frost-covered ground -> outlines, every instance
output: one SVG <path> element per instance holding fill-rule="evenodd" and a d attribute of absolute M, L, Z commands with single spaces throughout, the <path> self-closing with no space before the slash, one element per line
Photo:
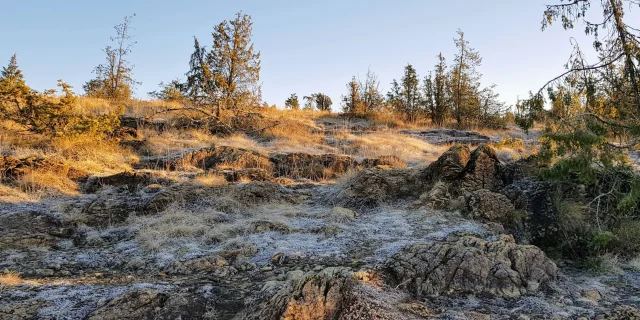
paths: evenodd
<path fill-rule="evenodd" d="M 216 216 L 208 227 L 218 237 L 212 242 L 209 233 L 186 229 L 180 232 L 168 233 L 159 246 L 150 251 L 142 235 L 159 215 L 132 219 L 124 225 L 102 229 L 81 227 L 86 239 L 82 245 L 72 239 L 60 241 L 55 249 L 0 250 L 0 270 L 17 271 L 36 280 L 15 286 L 0 286 L 0 308 L 31 301 L 40 303 L 37 314 L 40 319 L 83 319 L 113 298 L 131 289 L 142 288 L 163 291 L 183 290 L 187 284 L 206 299 L 210 299 L 212 290 L 224 282 L 229 282 L 240 304 L 253 300 L 266 282 L 283 279 L 285 273 L 293 270 L 312 271 L 316 265 L 377 268 L 399 250 L 409 244 L 446 238 L 451 233 L 471 233 L 487 238 L 495 237 L 489 226 L 462 217 L 460 213 L 412 208 L 408 202 L 358 212 L 356 217 L 338 219 L 330 214 L 333 206 L 322 196 L 334 191 L 332 186 L 321 185 L 301 191 L 312 195 L 309 199 L 300 203 L 286 203 L 259 206 L 250 210 L 224 214 L 213 212 Z M 500 319 L 527 314 L 528 319 L 547 318 L 550 314 L 562 319 L 583 316 L 592 317 L 600 311 L 621 304 L 640 305 L 640 273 L 629 270 L 620 275 L 598 276 L 568 270 L 562 274 L 555 287 L 514 300 L 481 297 L 437 298 L 425 302 L 430 308 L 441 311 L 445 318 L 458 319 L 458 315 L 465 310 L 484 310 Z M 246 253 L 245 260 L 228 261 L 238 272 L 217 280 L 205 273 L 181 275 L 164 274 L 176 263 L 242 248 Z M 270 266 L 270 259 L 281 252 L 294 263 L 282 266 Z M 259 230 L 249 227 L 252 223 L 266 221 L 282 227 Z M 601 301 L 591 301 L 581 296 L 587 290 L 597 290 L 602 296 Z M 211 209 L 203 202 L 202 207 L 192 207 L 183 214 L 201 213 Z M 56 271 L 55 276 L 37 273 L 44 269 Z M 179 225 L 193 220 L 180 218 Z M 59 270 L 70 270 L 67 275 L 60 275 Z M 38 203 L 38 210 L 49 208 Z M 200 217 L 195 222 L 209 221 Z M 9 212 L 11 208 L 3 208 L 3 212 Z"/>

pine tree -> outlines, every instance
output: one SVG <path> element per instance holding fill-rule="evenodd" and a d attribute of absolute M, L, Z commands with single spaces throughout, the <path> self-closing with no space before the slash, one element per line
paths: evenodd
<path fill-rule="evenodd" d="M 447 85 L 448 81 L 446 60 L 441 52 L 438 56 L 438 63 L 435 67 L 435 76 L 432 85 L 433 86 L 431 91 L 433 96 L 432 109 L 430 113 L 431 117 L 433 123 L 439 126 L 443 126 L 449 107 L 449 98 L 447 94 L 448 90 Z"/>
<path fill-rule="evenodd" d="M 343 112 L 352 114 L 363 115 L 365 112 L 365 107 L 364 103 L 361 98 L 362 91 L 360 85 L 356 80 L 355 75 L 347 85 L 347 95 L 343 96 L 342 100 L 343 102 Z"/>
<path fill-rule="evenodd" d="M 297 94 L 293 93 L 290 97 L 286 99 L 285 103 L 285 107 L 291 110 L 299 110 L 300 108 L 300 106 Z"/>
<path fill-rule="evenodd" d="M 185 86 L 186 95 L 197 108 L 206 108 L 210 114 L 215 113 L 218 118 L 220 114 L 219 94 L 214 77 L 214 72 L 205 47 L 200 45 L 198 39 L 194 36 L 194 51 L 191 56 L 189 62 L 190 70 L 186 73 L 187 79 Z"/>
<path fill-rule="evenodd" d="M 253 24 L 250 16 L 238 12 L 235 19 L 231 21 L 223 21 L 214 28 L 213 37 L 213 46 L 207 57 L 217 90 L 219 94 L 219 104 L 221 108 L 232 110 L 236 112 L 259 106 L 261 99 L 261 88 L 259 83 L 260 63 L 260 52 L 256 52 L 251 41 Z"/>
<path fill-rule="evenodd" d="M 327 111 L 331 111 L 331 107 L 333 103 L 331 99 L 328 95 L 321 93 L 314 93 L 309 96 L 305 96 L 302 98 L 306 101 L 305 104 L 305 109 L 310 110 Z"/>
<path fill-rule="evenodd" d="M 0 116 L 7 117 L 9 113 L 16 112 L 20 105 L 27 97 L 30 94 L 31 90 L 26 84 L 22 72 L 19 68 L 17 62 L 17 56 L 15 53 L 11 58 L 9 64 L 3 68 L 0 74 Z"/>
<path fill-rule="evenodd" d="M 462 31 L 458 30 L 459 39 L 453 39 L 458 50 L 454 59 L 454 64 L 451 69 L 450 81 L 451 81 L 450 93 L 453 101 L 453 113 L 459 127 L 464 127 L 470 122 L 478 118 L 479 110 L 479 103 L 477 94 L 479 90 L 479 83 L 480 75 L 475 69 L 481 65 L 482 59 L 478 52 L 471 48 Z"/>
<path fill-rule="evenodd" d="M 397 113 L 404 114 L 408 121 L 413 122 L 417 120 L 420 114 L 424 111 L 423 104 L 424 100 L 420 91 L 420 82 L 416 70 L 411 64 L 407 64 L 404 69 L 404 75 L 399 84 L 395 79 L 393 79 L 391 91 L 387 94 L 388 102 Z"/>

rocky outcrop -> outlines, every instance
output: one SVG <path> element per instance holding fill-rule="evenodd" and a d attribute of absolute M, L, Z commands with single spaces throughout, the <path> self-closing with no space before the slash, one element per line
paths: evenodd
<path fill-rule="evenodd" d="M 519 241 L 530 243 L 542 246 L 547 246 L 555 244 L 559 230 L 557 210 L 552 202 L 550 189 L 547 183 L 531 179 L 525 179 L 516 181 L 502 189 L 501 193 L 505 195 L 513 204 L 515 209 L 525 214 L 519 225 L 514 229 L 514 233 Z"/>
<path fill-rule="evenodd" d="M 299 281 L 295 281 L 282 289 L 271 298 L 263 309 L 256 315 L 254 319 L 269 320 L 296 320 L 317 319 L 328 320 L 332 319 L 343 320 L 378 319 L 383 320 L 406 319 L 418 319 L 408 310 L 403 310 L 402 305 L 398 305 L 396 299 L 385 297 L 386 293 L 377 289 L 371 288 L 355 279 L 353 274 L 332 268 L 328 268 L 315 275 L 306 277 Z"/>
<path fill-rule="evenodd" d="M 367 158 L 363 160 L 358 164 L 364 168 L 371 168 L 379 166 L 383 166 L 393 168 L 403 168 L 407 166 L 407 162 L 394 155 L 390 156 L 382 156 L 378 158 Z"/>
<path fill-rule="evenodd" d="M 387 270 L 396 284 L 407 289 L 418 298 L 441 295 L 484 294 L 506 297 L 517 297 L 526 292 L 538 290 L 539 286 L 556 279 L 556 265 L 537 247 L 516 244 L 512 236 L 501 236 L 499 240 L 489 241 L 469 236 L 465 236 L 456 241 L 443 241 L 409 245 L 393 256 L 387 263 Z"/>
<path fill-rule="evenodd" d="M 165 293 L 150 289 L 139 289 L 126 292 L 110 301 L 105 305 L 94 311 L 88 318 L 90 320 L 125 320 L 127 319 L 144 320 L 203 319 L 207 317 L 206 303 L 205 299 L 197 295 L 192 295 L 185 293 Z"/>
<path fill-rule="evenodd" d="M 447 144 L 456 143 L 472 145 L 476 145 L 490 142 L 491 138 L 476 132 L 470 131 L 450 129 L 435 129 L 431 130 L 420 131 L 410 130 L 404 130 L 399 132 L 402 133 L 418 137 L 431 143 L 436 144 Z"/>
<path fill-rule="evenodd" d="M 36 156 L 22 158 L 18 158 L 11 156 L 4 156 L 0 155 L 0 180 L 14 180 L 36 169 L 42 170 L 73 179 L 79 179 L 84 178 L 88 175 L 86 172 L 72 168 L 68 165 L 58 160 Z"/>
<path fill-rule="evenodd" d="M 50 305 L 50 303 L 40 299 L 35 300 L 29 300 L 5 306 L 0 307 L 0 319 L 7 320 L 34 320 L 38 319 L 38 310 L 45 307 Z"/>
<path fill-rule="evenodd" d="M 598 316 L 594 319 L 599 320 L 640 320 L 640 312 L 637 308 L 630 306 L 619 306 L 612 311 Z"/>
<path fill-rule="evenodd" d="M 443 154 L 434 162 L 427 167 L 422 173 L 423 177 L 422 178 L 428 183 L 434 183 L 438 181 L 449 182 L 453 181 L 459 177 L 467 165 L 471 157 L 471 153 L 469 147 L 465 145 L 453 145 L 448 151 Z"/>
<path fill-rule="evenodd" d="M 140 187 L 155 183 L 168 184 L 172 182 L 169 179 L 163 178 L 152 172 L 146 171 L 127 171 L 107 176 L 93 176 L 89 177 L 82 187 L 82 191 L 86 193 L 93 193 L 98 191 L 102 186 L 125 186 L 129 191 L 133 191 Z"/>
<path fill-rule="evenodd" d="M 169 269 L 168 272 L 174 274 L 180 274 L 189 275 L 199 273 L 206 273 L 218 277 L 227 277 L 238 272 L 236 269 L 230 266 L 226 259 L 217 255 L 209 255 L 201 258 L 179 262 L 175 262 Z"/>
<path fill-rule="evenodd" d="M 239 169 L 258 168 L 263 169 L 269 172 L 273 171 L 273 164 L 269 161 L 268 157 L 257 152 L 245 149 L 227 146 L 216 146 L 197 150 L 190 152 L 183 156 L 178 160 L 173 161 L 170 165 L 171 168 L 182 166 L 193 166 L 205 170 L 215 168 L 228 168 Z"/>
<path fill-rule="evenodd" d="M 90 226 L 97 226 L 101 227 L 112 226 L 123 223 L 131 215 L 142 211 L 142 206 L 143 200 L 141 196 L 130 193 L 127 189 L 119 188 L 110 188 L 104 189 L 99 193 L 97 198 L 86 207 L 83 212 L 86 216 L 85 223 Z"/>
<path fill-rule="evenodd" d="M 419 171 L 414 169 L 393 169 L 389 170 L 378 168 L 364 170 L 360 172 L 352 179 L 347 184 L 337 196 L 336 201 L 340 204 L 354 208 L 373 206 L 386 202 L 418 195 L 422 188 L 422 182 L 419 177 Z"/>
<path fill-rule="evenodd" d="M 511 202 L 505 195 L 484 189 L 480 189 L 473 192 L 469 195 L 467 203 L 467 212 L 470 217 L 474 219 L 490 222 L 497 222 L 506 226 L 514 224 L 516 210 L 514 206 Z"/>
<path fill-rule="evenodd" d="M 458 189 L 463 190 L 463 192 L 470 192 L 481 189 L 486 189 L 492 191 L 497 191 L 501 188 L 506 185 L 507 176 L 509 175 L 506 168 L 497 157 L 494 149 L 488 145 L 481 145 L 473 151 L 464 169 L 457 178 L 455 183 Z"/>
<path fill-rule="evenodd" d="M 60 240 L 69 238 L 73 235 L 74 229 L 70 226 L 66 226 L 58 217 L 38 211 L 23 211 L 14 213 L 0 214 L 0 248 L 4 249 L 23 249 L 35 247 L 46 248 L 56 247 Z"/>
<path fill-rule="evenodd" d="M 271 154 L 269 159 L 274 165 L 276 176 L 290 177 L 295 179 L 299 178 L 303 178 L 315 180 L 335 178 L 351 169 L 355 169 L 358 165 L 356 159 L 349 156 L 330 154 L 315 155 L 303 153 L 289 153 L 287 154 Z"/>

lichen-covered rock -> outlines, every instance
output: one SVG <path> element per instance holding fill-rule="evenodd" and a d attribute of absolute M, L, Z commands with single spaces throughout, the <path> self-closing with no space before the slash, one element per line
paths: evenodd
<path fill-rule="evenodd" d="M 129 193 L 126 189 L 120 188 L 110 188 L 104 189 L 99 193 L 97 198 L 84 209 L 84 213 L 86 217 L 85 223 L 90 226 L 98 226 L 103 227 L 108 226 L 112 226 L 123 223 L 132 214 L 141 212 L 142 197 Z"/>
<path fill-rule="evenodd" d="M 429 209 L 448 209 L 450 204 L 451 199 L 451 195 L 448 189 L 450 186 L 442 182 L 437 182 L 430 190 L 422 194 L 419 198 L 414 204 L 417 207 L 423 207 Z"/>
<path fill-rule="evenodd" d="M 269 159 L 274 165 L 276 176 L 295 178 L 303 178 L 317 180 L 335 178 L 353 168 L 357 167 L 356 159 L 350 156 L 331 154 L 314 155 L 303 153 L 290 153 L 286 154 L 271 154 Z"/>
<path fill-rule="evenodd" d="M 5 320 L 38 320 L 38 310 L 51 304 L 52 303 L 39 299 L 34 300 L 28 300 L 15 303 L 7 305 L 0 307 L 0 319 Z"/>
<path fill-rule="evenodd" d="M 517 245 L 511 236 L 502 236 L 496 241 L 488 241 L 467 235 L 456 241 L 433 242 L 409 245 L 389 259 L 386 268 L 395 283 L 406 288 L 417 297 L 463 294 L 486 294 L 507 297 L 517 297 L 526 292 L 536 290 L 539 286 L 555 279 L 556 275 L 556 265 L 541 250 L 534 246 Z"/>
<path fill-rule="evenodd" d="M 385 166 L 393 168 L 403 168 L 407 166 L 406 161 L 394 155 L 390 156 L 381 156 L 377 158 L 369 158 L 363 159 L 360 163 L 361 166 L 365 168 L 371 168 L 379 166 Z"/>
<path fill-rule="evenodd" d="M 32 211 L 27 210 L 12 213 L 0 214 L 0 247 L 2 250 L 11 249 L 24 249 L 32 247 L 37 247 L 48 248 L 55 247 L 60 240 L 69 238 L 73 235 L 74 229 L 70 226 L 66 225 L 57 217 L 53 215 L 37 211 Z"/>
<path fill-rule="evenodd" d="M 501 193 L 505 195 L 514 205 L 515 209 L 526 214 L 518 227 L 514 231 L 515 236 L 519 241 L 542 246 L 551 246 L 557 243 L 559 229 L 558 220 L 558 214 L 551 198 L 551 192 L 548 184 L 544 182 L 531 179 L 518 180 L 502 189 Z"/>
<path fill-rule="evenodd" d="M 386 293 L 379 289 L 370 287 L 356 280 L 352 274 L 335 270 L 324 270 L 317 275 L 306 277 L 299 281 L 295 281 L 282 289 L 271 298 L 263 308 L 255 317 L 255 319 L 268 320 L 305 320 L 309 319 L 330 320 L 356 320 L 375 319 L 386 320 L 409 319 L 419 319 L 410 313 L 398 307 L 400 298 Z"/>
<path fill-rule="evenodd" d="M 154 183 L 168 183 L 171 181 L 155 176 L 152 172 L 144 171 L 126 171 L 117 174 L 106 176 L 93 176 L 89 177 L 82 187 L 82 191 L 86 193 L 93 193 L 97 191 L 102 187 L 107 185 L 112 186 L 126 186 L 128 190 L 132 191 L 143 185 L 148 185 Z"/>
<path fill-rule="evenodd" d="M 357 217 L 357 214 L 352 210 L 346 208 L 340 207 L 334 207 L 327 215 L 330 221 L 338 223 L 343 223 L 347 222 L 352 221 Z"/>
<path fill-rule="evenodd" d="M 247 169 L 232 170 L 228 169 L 222 170 L 216 170 L 212 172 L 215 173 L 222 174 L 225 178 L 226 181 L 233 182 L 237 182 L 245 180 L 252 181 L 269 181 L 274 177 L 270 171 L 260 168 L 249 168 Z"/>
<path fill-rule="evenodd" d="M 620 306 L 616 308 L 612 311 L 598 316 L 594 319 L 599 320 L 640 320 L 640 312 L 637 308 L 630 306 L 624 305 L 626 306 Z"/>
<path fill-rule="evenodd" d="M 475 219 L 491 222 L 497 222 L 506 225 L 510 225 L 514 223 L 515 209 L 512 203 L 505 195 L 484 189 L 480 189 L 470 193 L 467 204 L 467 208 L 469 216 Z"/>
<path fill-rule="evenodd" d="M 88 318 L 90 320 L 145 320 L 202 319 L 206 312 L 206 303 L 205 299 L 198 295 L 192 295 L 184 293 L 165 293 L 149 289 L 139 289 L 126 292 L 110 301 L 105 305 L 94 311 Z"/>
<path fill-rule="evenodd" d="M 457 179 L 456 184 L 462 191 L 470 192 L 481 189 L 486 189 L 492 191 L 497 191 L 504 186 L 507 173 L 505 167 L 497 157 L 494 149 L 488 145 L 480 145 L 471 153 L 471 157 Z"/>
<path fill-rule="evenodd" d="M 418 178 L 419 171 L 415 169 L 394 169 L 388 170 L 377 168 L 362 171 L 352 178 L 337 196 L 337 202 L 346 206 L 355 208 L 378 205 L 385 202 L 418 195 L 422 189 L 422 181 Z"/>
<path fill-rule="evenodd" d="M 448 151 L 443 154 L 434 162 L 424 169 L 423 176 L 427 183 L 434 183 L 437 181 L 449 182 L 458 178 L 467 165 L 471 157 L 471 154 L 468 146 L 464 145 L 453 145 Z"/>
<path fill-rule="evenodd" d="M 258 168 L 266 170 L 269 172 L 273 171 L 273 165 L 269 160 L 267 156 L 251 150 L 227 146 L 218 146 L 196 150 L 188 153 L 178 160 L 171 164 L 172 169 L 178 166 L 193 166 L 205 170 L 215 168 L 226 168 L 239 169 Z"/>
<path fill-rule="evenodd" d="M 236 269 L 230 266 L 226 259 L 217 255 L 209 255 L 201 258 L 179 262 L 175 262 L 167 272 L 174 274 L 184 274 L 189 275 L 199 273 L 205 273 L 219 277 L 227 277 L 238 272 Z"/>

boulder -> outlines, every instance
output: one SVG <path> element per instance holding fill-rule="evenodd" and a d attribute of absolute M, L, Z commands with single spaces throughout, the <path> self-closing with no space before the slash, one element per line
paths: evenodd
<path fill-rule="evenodd" d="M 199 295 L 194 295 L 186 293 L 166 293 L 151 289 L 135 289 L 127 292 L 113 299 L 93 312 L 88 318 L 90 320 L 124 320 L 129 319 L 143 320 L 204 319 L 206 312 L 206 302 L 204 298 Z"/>
<path fill-rule="evenodd" d="M 559 229 L 558 213 L 551 198 L 551 193 L 549 185 L 544 182 L 532 179 L 518 180 L 502 189 L 501 193 L 505 195 L 513 204 L 516 209 L 525 214 L 524 218 L 514 232 L 518 241 L 529 243 L 546 247 L 554 245 L 558 236 Z"/>
<path fill-rule="evenodd" d="M 238 272 L 236 269 L 230 266 L 226 259 L 217 255 L 211 255 L 200 258 L 180 262 L 176 262 L 169 268 L 168 272 L 174 274 L 179 274 L 190 275 L 198 273 L 205 273 L 219 277 L 227 277 Z"/>
<path fill-rule="evenodd" d="M 398 307 L 397 297 L 387 298 L 387 294 L 379 289 L 372 288 L 355 279 L 354 275 L 347 272 L 328 268 L 315 275 L 305 277 L 298 281 L 293 281 L 275 294 L 258 313 L 254 318 L 264 320 L 286 320 L 329 319 L 346 320 L 373 319 L 388 320 L 407 319 L 419 319 L 412 314 Z"/>
<path fill-rule="evenodd" d="M 359 163 L 361 167 L 367 168 L 371 168 L 379 166 L 384 166 L 394 168 L 405 168 L 407 165 L 406 161 L 394 155 L 389 156 L 383 156 L 376 158 L 368 158 L 364 159 Z"/>
<path fill-rule="evenodd" d="M 640 320 L 640 311 L 636 308 L 631 306 L 623 305 L 625 306 L 620 306 L 609 312 L 604 314 L 599 315 L 594 319 L 599 320 Z"/>
<path fill-rule="evenodd" d="M 454 241 L 444 241 L 415 244 L 407 246 L 388 260 L 386 268 L 394 283 L 409 290 L 416 298 L 444 295 L 483 294 L 507 297 L 517 297 L 526 292 L 537 290 L 540 285 L 553 281 L 556 277 L 556 265 L 536 246 L 517 245 L 512 236 L 503 235 L 497 241 L 488 241 L 472 236 L 466 236 Z"/>
<path fill-rule="evenodd" d="M 117 225 L 123 223 L 132 214 L 142 212 L 141 204 L 143 203 L 143 199 L 139 196 L 131 193 L 125 188 L 110 188 L 104 189 L 99 193 L 97 198 L 86 207 L 83 212 L 86 214 L 86 225 L 93 226 L 104 227 Z"/>
<path fill-rule="evenodd" d="M 168 183 L 171 181 L 155 176 L 152 172 L 144 171 L 125 171 L 117 174 L 106 176 L 93 176 L 89 177 L 82 187 L 82 191 L 86 193 L 95 193 L 102 187 L 107 185 L 112 186 L 126 186 L 128 190 L 132 191 L 137 189 L 141 185 L 147 185 L 159 182 L 164 183 Z"/>
<path fill-rule="evenodd" d="M 418 175 L 419 171 L 415 169 L 395 169 L 387 170 L 379 168 L 374 168 L 361 171 L 345 185 L 336 198 L 337 203 L 349 207 L 356 208 L 379 205 L 383 203 L 413 196 L 417 196 L 423 188 Z"/>
<path fill-rule="evenodd" d="M 468 146 L 464 145 L 454 145 L 434 162 L 424 169 L 422 175 L 426 183 L 434 183 L 438 181 L 450 182 L 458 178 L 465 168 L 471 158 L 471 154 Z"/>
<path fill-rule="evenodd" d="M 41 299 L 35 299 L 33 300 L 28 300 L 22 301 L 8 305 L 0 306 L 0 319 L 7 320 L 34 320 L 38 319 L 38 310 L 51 305 L 51 303 Z"/>
<path fill-rule="evenodd" d="M 500 223 L 506 226 L 514 224 L 516 211 L 514 206 L 511 202 L 505 195 L 484 189 L 480 189 L 470 193 L 467 202 L 467 213 L 471 218 L 481 220 L 487 222 L 495 222 Z"/>
<path fill-rule="evenodd" d="M 65 225 L 59 218 L 53 215 L 37 211 L 19 211 L 19 212 L 0 214 L 0 248 L 5 249 L 23 249 L 33 247 L 42 247 L 47 248 L 56 247 L 60 240 L 71 238 L 75 230 L 70 226 Z"/>
<path fill-rule="evenodd" d="M 462 193 L 466 192 L 470 192 L 481 189 L 486 189 L 495 192 L 507 184 L 505 183 L 507 171 L 505 167 L 498 158 L 495 153 L 495 149 L 488 145 L 479 145 L 471 154 L 471 156 L 464 169 L 457 178 L 455 183 L 457 187 Z"/>
<path fill-rule="evenodd" d="M 168 167 L 172 169 L 181 166 L 191 166 L 206 170 L 215 168 L 220 169 L 224 169 L 228 168 L 235 169 L 243 169 L 256 168 L 263 169 L 269 172 L 273 172 L 273 165 L 266 156 L 254 151 L 245 149 L 227 146 L 217 146 L 215 147 L 205 148 L 192 151 L 176 159 L 171 160 Z"/>
<path fill-rule="evenodd" d="M 349 170 L 357 167 L 356 159 L 350 156 L 331 154 L 314 155 L 303 153 L 289 153 L 287 154 L 270 154 L 269 159 L 274 165 L 276 176 L 288 177 L 296 179 L 303 178 L 317 180 L 335 178 Z"/>

